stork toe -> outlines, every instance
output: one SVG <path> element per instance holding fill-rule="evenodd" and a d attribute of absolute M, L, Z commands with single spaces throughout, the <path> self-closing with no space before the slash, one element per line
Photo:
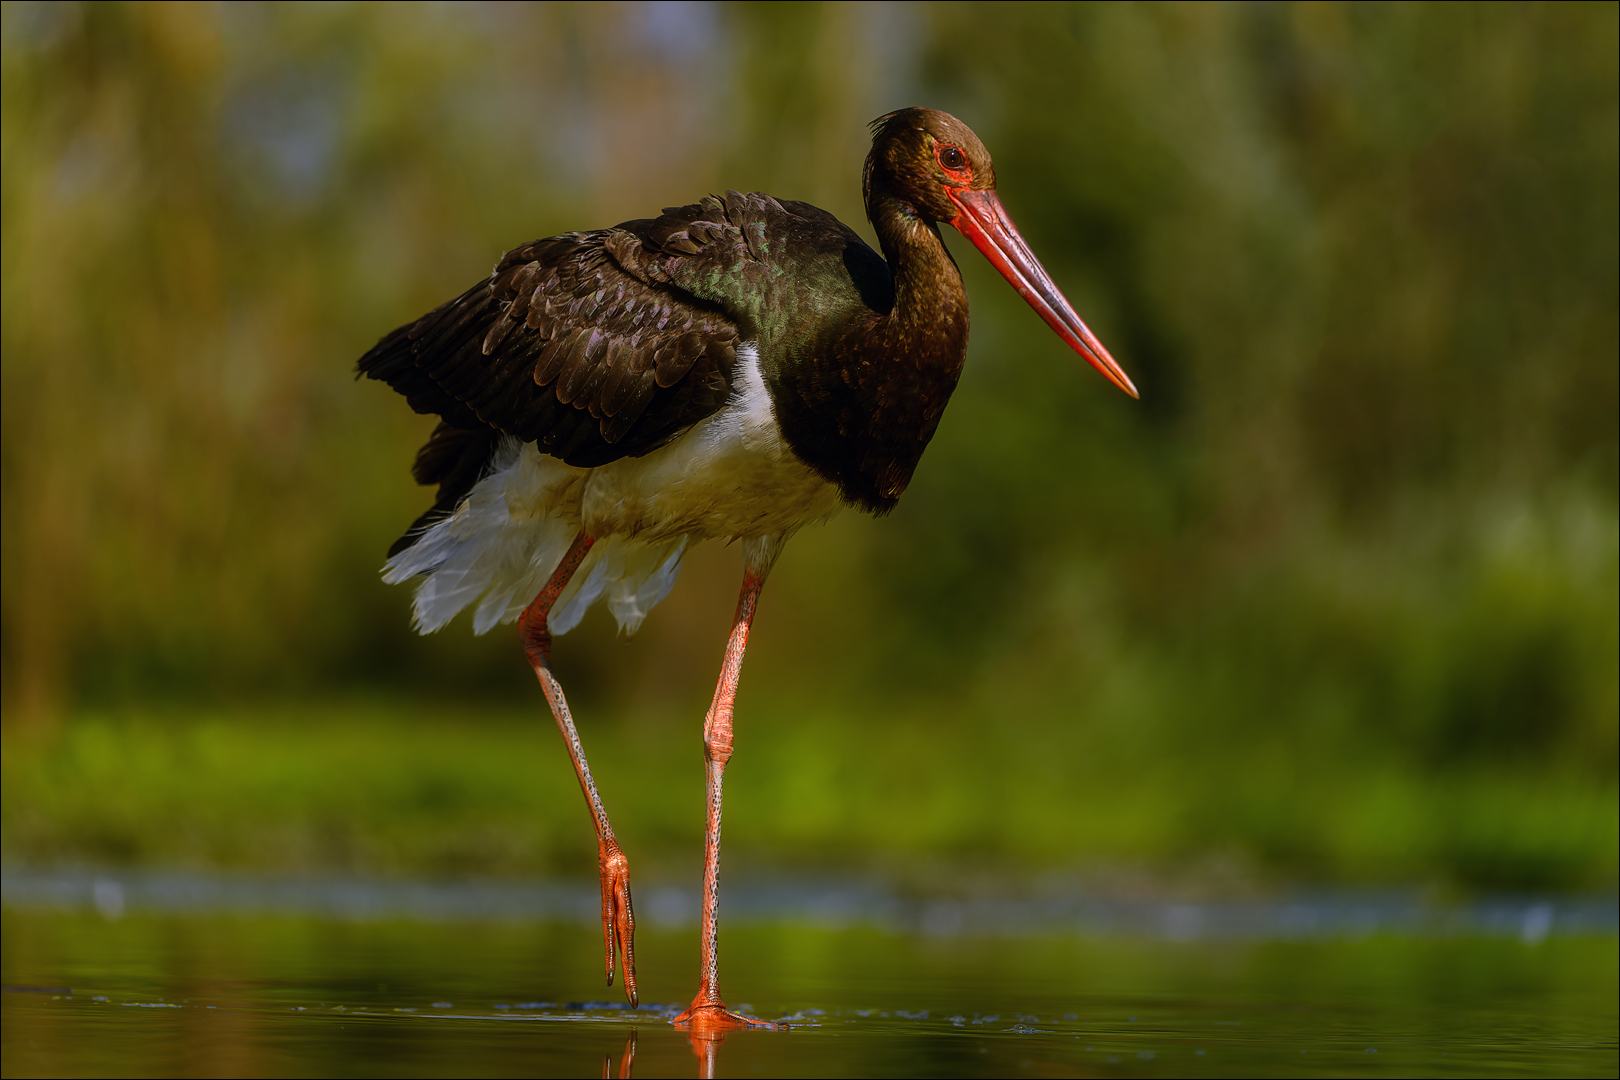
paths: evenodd
<path fill-rule="evenodd" d="M 600 877 L 606 977 L 607 984 L 612 985 L 615 975 L 615 956 L 622 959 L 623 981 L 628 1001 L 634 1007 L 638 1004 L 633 946 L 634 932 L 634 916 L 629 882 L 628 861 L 616 844 L 600 843 L 599 848 L 599 873 Z"/>

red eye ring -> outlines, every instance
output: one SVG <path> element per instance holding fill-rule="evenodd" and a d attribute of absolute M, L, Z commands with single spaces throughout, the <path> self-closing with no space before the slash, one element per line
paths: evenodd
<path fill-rule="evenodd" d="M 966 158 L 959 148 L 948 144 L 944 144 L 938 148 L 936 156 L 941 166 L 951 172 L 960 172 L 968 169 L 968 163 Z"/>

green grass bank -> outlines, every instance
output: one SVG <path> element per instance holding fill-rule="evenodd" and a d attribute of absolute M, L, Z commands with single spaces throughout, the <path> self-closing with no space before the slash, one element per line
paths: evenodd
<path fill-rule="evenodd" d="M 1567 890 L 1614 887 L 1619 803 L 1615 786 L 1551 768 L 1512 771 L 1499 764 L 1430 772 L 1397 763 L 1289 756 L 1278 746 L 1141 757 L 1092 729 L 1064 752 L 1018 739 L 1009 724 L 995 738 L 942 710 L 878 717 L 755 701 L 739 720 L 739 751 L 727 776 L 726 835 L 730 871 L 801 869 L 876 872 L 935 884 L 1006 874 L 1065 872 L 1140 875 L 1193 887 L 1299 883 Z M 541 708 L 427 715 L 377 702 L 348 701 L 259 710 L 81 715 L 45 739 L 5 733 L 0 836 L 6 861 L 309 872 L 522 876 L 589 873 L 596 857 L 588 821 L 559 739 Z M 694 874 L 701 846 L 702 768 L 697 717 L 638 716 L 583 722 L 583 734 L 618 833 L 642 874 L 653 878 Z"/>

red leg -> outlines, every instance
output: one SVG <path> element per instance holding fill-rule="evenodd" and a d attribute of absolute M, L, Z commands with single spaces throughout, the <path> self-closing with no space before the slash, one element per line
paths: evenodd
<path fill-rule="evenodd" d="M 726 1009 L 718 988 L 717 928 L 718 875 L 721 827 L 723 771 L 733 752 L 733 707 L 746 645 L 763 583 L 785 540 L 777 536 L 745 540 L 745 564 L 743 584 L 716 692 L 704 726 L 707 810 L 704 881 L 701 932 L 700 987 L 690 1006 L 673 1020 L 676 1025 L 689 1026 L 695 1035 L 707 1035 L 739 1027 L 777 1025 L 742 1016 Z"/>
<path fill-rule="evenodd" d="M 561 687 L 549 664 L 551 639 L 547 624 L 549 612 L 589 551 L 595 539 L 582 531 L 576 538 L 549 581 L 518 620 L 526 652 L 563 737 L 594 822 L 599 845 L 599 875 L 601 888 L 606 977 L 609 986 L 614 982 L 616 950 L 623 962 L 624 988 L 632 1006 L 637 1004 L 633 942 L 634 920 L 628 876 L 628 864 L 614 836 L 609 820 L 591 774 L 582 745 Z"/>

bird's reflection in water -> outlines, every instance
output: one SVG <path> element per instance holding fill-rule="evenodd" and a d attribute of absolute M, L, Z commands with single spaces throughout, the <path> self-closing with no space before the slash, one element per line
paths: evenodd
<path fill-rule="evenodd" d="M 725 1040 L 726 1028 L 701 1028 L 695 1026 L 687 1032 L 689 1041 L 693 1051 L 699 1060 L 699 1076 L 708 1080 L 717 1076 L 716 1065 L 719 1044 Z"/>
<path fill-rule="evenodd" d="M 740 1018 L 728 1013 L 699 1011 L 678 1026 L 685 1029 L 691 1046 L 700 1063 L 700 1077 L 710 1080 L 716 1076 L 716 1062 L 719 1045 L 730 1032 L 745 1030 L 786 1030 L 787 1025 L 749 1018 Z"/>
<path fill-rule="evenodd" d="M 701 1014 L 680 1026 L 687 1034 L 692 1049 L 700 1064 L 699 1077 L 715 1078 L 718 1047 L 730 1032 L 744 1030 L 786 1030 L 788 1025 L 757 1020 L 740 1023 L 725 1014 L 712 1018 Z M 631 1078 L 637 1046 L 637 1032 L 633 1028 L 625 1043 L 617 1075 L 622 1080 Z M 611 1054 L 606 1054 L 602 1064 L 602 1077 L 606 1080 L 614 1076 Z"/>
<path fill-rule="evenodd" d="M 622 1080 L 627 1080 L 631 1078 L 637 1043 L 637 1032 L 632 1029 L 623 1049 L 622 1056 L 617 1076 Z M 602 1071 L 603 1080 L 609 1080 L 613 1075 L 611 1053 L 604 1056 Z M 712 1068 L 704 1075 L 712 1075 Z"/>

